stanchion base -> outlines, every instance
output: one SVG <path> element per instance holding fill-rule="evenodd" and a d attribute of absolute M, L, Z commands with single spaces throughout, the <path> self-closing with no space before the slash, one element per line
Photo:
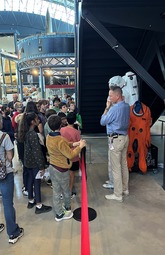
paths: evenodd
<path fill-rule="evenodd" d="M 90 221 L 94 220 L 97 216 L 97 214 L 95 210 L 89 207 L 88 208 L 88 213 L 89 221 Z M 73 211 L 73 218 L 78 221 L 81 221 L 81 207 L 76 209 Z"/>

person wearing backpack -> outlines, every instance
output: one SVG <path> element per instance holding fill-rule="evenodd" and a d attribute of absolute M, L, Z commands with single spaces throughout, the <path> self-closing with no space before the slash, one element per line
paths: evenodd
<path fill-rule="evenodd" d="M 13 206 L 14 186 L 14 177 L 13 170 L 11 166 L 11 164 L 13 157 L 13 148 L 14 148 L 13 144 L 10 139 L 9 135 L 2 132 L 1 130 L 3 126 L 3 121 L 1 113 L 0 116 L 0 160 L 1 158 L 0 175 L 1 179 L 0 180 L 0 188 L 2 196 L 2 200 L 4 209 L 4 214 L 6 223 L 6 227 L 7 233 L 9 237 L 9 243 L 13 244 L 17 242 L 19 238 L 21 238 L 22 237 L 24 233 L 24 229 L 20 227 L 19 226 L 16 222 L 16 214 L 15 209 Z M 0 224 L 1 230 L 0 229 L 1 232 L 4 228 L 4 224 Z M 6 174 L 1 170 L 5 169 L 6 170 Z"/>

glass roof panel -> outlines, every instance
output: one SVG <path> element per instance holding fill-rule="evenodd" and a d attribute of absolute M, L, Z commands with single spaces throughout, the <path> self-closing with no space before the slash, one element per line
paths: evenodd
<path fill-rule="evenodd" d="M 74 23 L 74 0 L 1 0 L 0 7 L 0 11 L 16 11 L 32 13 L 41 15 L 45 16 L 48 8 L 51 17 L 68 23 L 73 25 Z"/>

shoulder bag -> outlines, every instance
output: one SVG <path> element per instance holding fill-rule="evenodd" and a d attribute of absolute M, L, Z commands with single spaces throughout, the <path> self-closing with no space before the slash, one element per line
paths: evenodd
<path fill-rule="evenodd" d="M 5 157 L 5 162 L 3 162 L 3 161 L 0 157 L 0 180 L 4 180 L 5 179 L 7 175 L 6 162 L 6 155 L 4 155 Z M 0 143 L 0 147 L 6 135 L 4 132 L 3 135 L 1 136 Z"/>

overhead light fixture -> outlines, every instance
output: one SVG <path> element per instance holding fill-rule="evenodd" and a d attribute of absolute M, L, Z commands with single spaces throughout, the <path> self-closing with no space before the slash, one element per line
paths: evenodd
<path fill-rule="evenodd" d="M 33 69 L 32 72 L 33 75 L 38 75 L 39 73 L 37 69 Z"/>
<path fill-rule="evenodd" d="M 51 76 L 53 73 L 53 71 L 51 70 L 45 70 L 44 73 L 49 76 Z"/>

